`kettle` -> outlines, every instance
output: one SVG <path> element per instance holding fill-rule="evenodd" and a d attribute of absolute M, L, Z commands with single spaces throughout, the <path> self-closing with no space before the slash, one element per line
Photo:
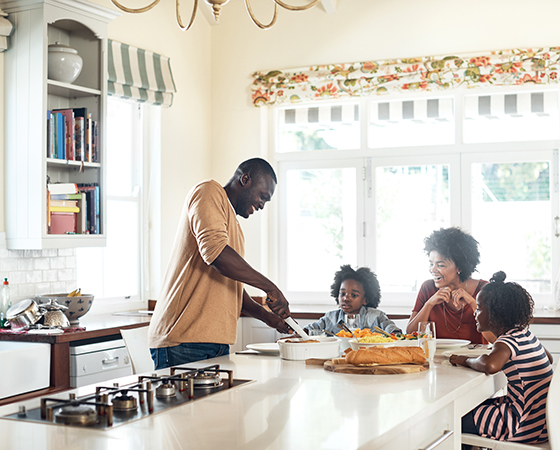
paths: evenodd
<path fill-rule="evenodd" d="M 58 304 L 54 298 L 50 298 L 48 303 L 40 305 L 46 310 L 43 316 L 43 322 L 44 326 L 65 328 L 71 327 L 68 319 L 63 311 L 69 307 Z"/>

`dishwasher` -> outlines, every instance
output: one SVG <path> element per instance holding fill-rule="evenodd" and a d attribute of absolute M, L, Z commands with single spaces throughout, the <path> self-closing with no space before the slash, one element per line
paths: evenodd
<path fill-rule="evenodd" d="M 74 342 L 70 344 L 70 383 L 71 387 L 79 387 L 133 374 L 131 362 L 123 340 L 120 335 Z"/>

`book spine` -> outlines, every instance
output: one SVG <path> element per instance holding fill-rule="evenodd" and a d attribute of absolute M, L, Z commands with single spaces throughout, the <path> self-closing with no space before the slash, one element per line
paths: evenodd
<path fill-rule="evenodd" d="M 85 152 L 84 146 L 86 142 L 85 137 L 85 119 L 82 117 L 75 117 L 74 138 L 75 160 L 80 161 L 86 161 L 84 156 Z"/>

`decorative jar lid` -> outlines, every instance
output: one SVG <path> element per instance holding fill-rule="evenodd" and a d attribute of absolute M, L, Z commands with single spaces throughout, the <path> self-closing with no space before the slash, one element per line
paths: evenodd
<path fill-rule="evenodd" d="M 78 54 L 77 50 L 74 49 L 68 46 L 61 44 L 58 42 L 54 43 L 56 44 L 52 44 L 48 45 L 48 51 L 51 52 L 64 52 L 69 53 Z"/>

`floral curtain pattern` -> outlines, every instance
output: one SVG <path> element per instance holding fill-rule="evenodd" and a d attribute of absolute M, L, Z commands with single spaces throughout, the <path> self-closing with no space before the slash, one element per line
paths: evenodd
<path fill-rule="evenodd" d="M 517 49 L 496 51 L 485 54 L 454 56 L 443 56 L 323 65 L 302 68 L 253 73 L 252 102 L 254 106 L 258 106 L 307 101 L 383 94 L 393 92 L 430 91 L 458 88 L 473 88 L 489 86 L 507 86 L 528 84 L 549 84 L 558 83 L 558 74 L 560 70 L 560 47 L 535 49 Z"/>

